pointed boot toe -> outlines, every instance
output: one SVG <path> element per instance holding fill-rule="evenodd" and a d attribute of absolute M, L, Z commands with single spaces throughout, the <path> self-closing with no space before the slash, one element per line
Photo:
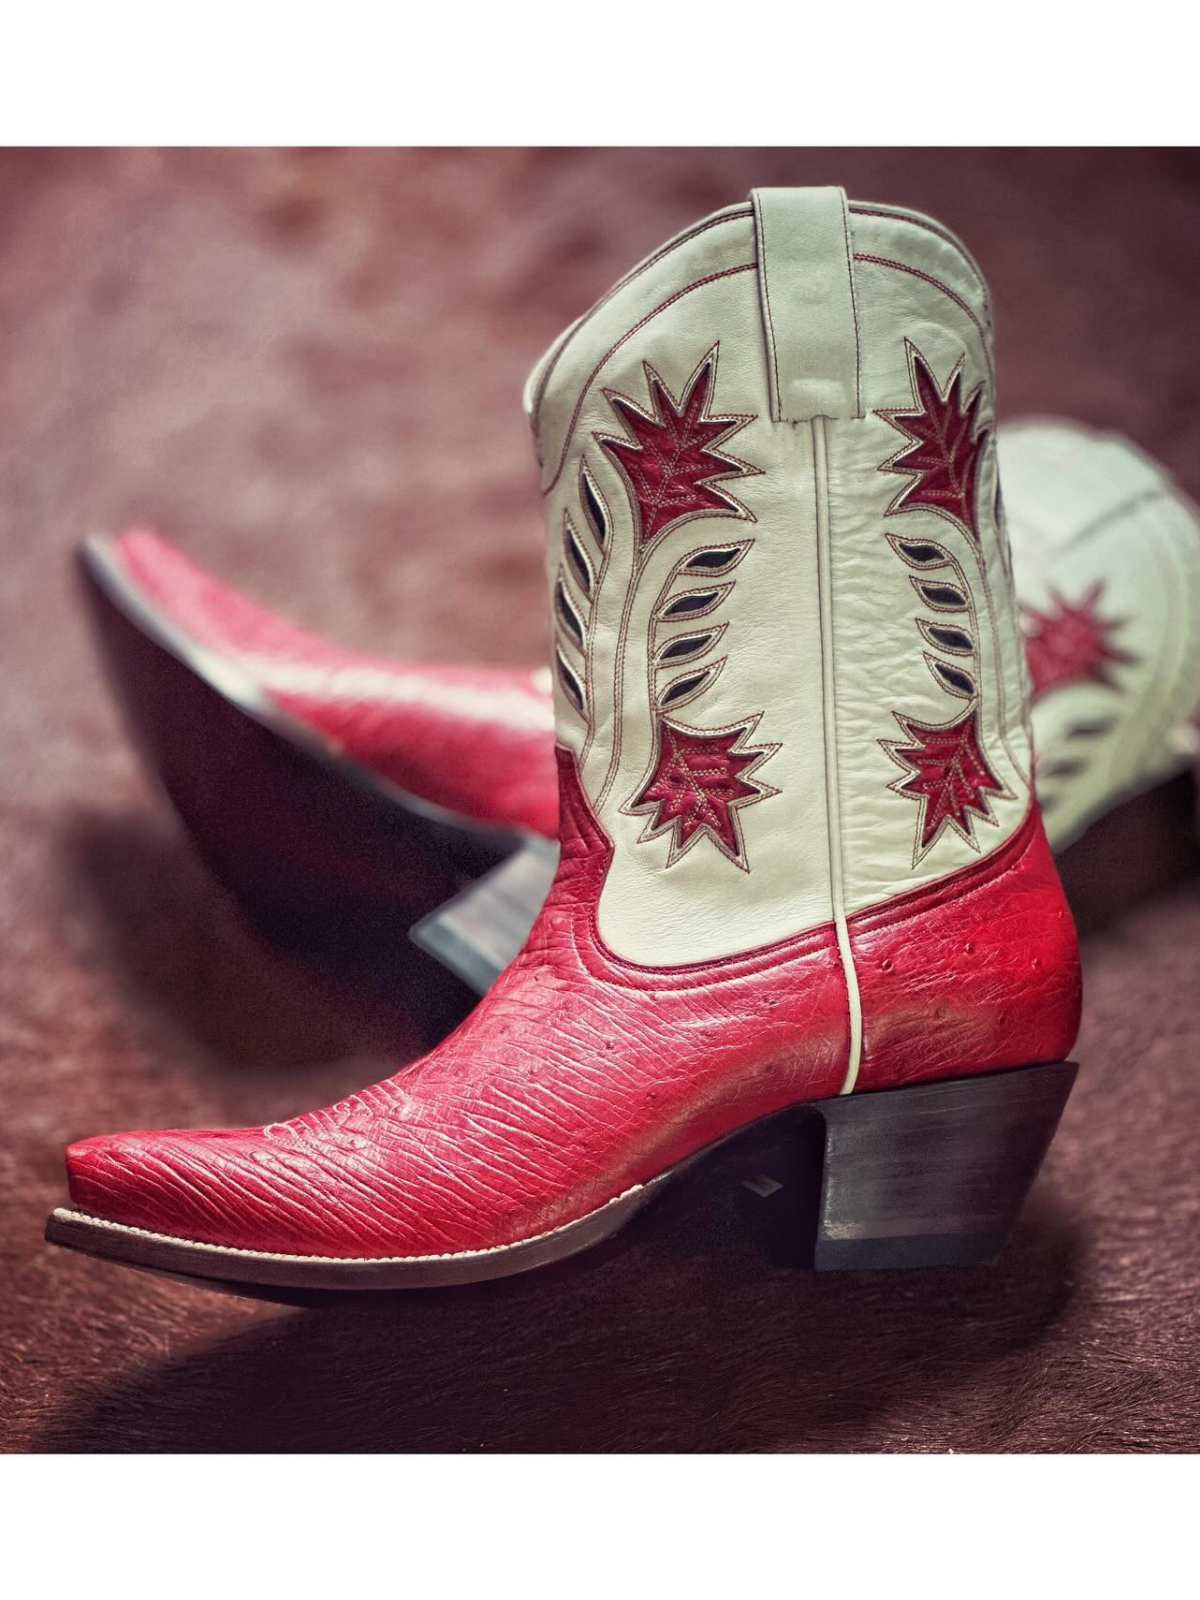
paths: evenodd
<path fill-rule="evenodd" d="M 422 1249 L 421 1234 L 411 1221 L 421 1211 L 404 1192 L 415 1181 L 412 1157 L 380 1111 L 372 1119 L 368 1136 L 356 1130 L 356 1114 L 349 1101 L 305 1119 L 249 1129 L 144 1131 L 93 1138 L 72 1145 L 67 1152 L 68 1186 L 73 1207 L 88 1219 L 168 1240 L 182 1240 L 202 1250 L 343 1257 L 385 1255 Z M 431 1193 L 421 1219 L 430 1234 L 439 1228 L 439 1202 Z"/>
<path fill-rule="evenodd" d="M 627 1177 L 619 1194 L 609 1194 L 613 1157 L 624 1142 L 616 1129 L 604 1138 L 563 1131 L 563 1107 L 546 1097 L 516 1128 L 502 1126 L 516 1086 L 502 1068 L 485 1084 L 454 1068 L 446 1076 L 434 1070 L 427 1086 L 390 1080 L 318 1112 L 262 1129 L 148 1131 L 93 1137 L 67 1148 L 69 1205 L 52 1212 L 46 1229 L 50 1241 L 137 1265 L 215 1281 L 320 1289 L 422 1287 L 501 1277 L 570 1255 L 612 1233 L 656 1193 L 661 1184 Z M 421 1066 L 439 1066 L 436 1054 Z"/>
<path fill-rule="evenodd" d="M 354 1141 L 297 1136 L 288 1124 L 264 1128 L 210 1131 L 148 1131 L 92 1138 L 70 1146 L 66 1156 L 71 1207 L 54 1213 L 50 1231 L 86 1237 L 101 1230 L 124 1246 L 138 1263 L 148 1251 L 154 1265 L 163 1251 L 186 1240 L 189 1256 L 253 1256 L 281 1253 L 336 1257 L 384 1253 L 397 1242 L 388 1225 L 386 1204 L 373 1203 L 369 1163 L 362 1165 L 366 1181 L 356 1181 Z"/>
<path fill-rule="evenodd" d="M 128 1229 L 169 1236 L 181 1235 L 202 1241 L 218 1235 L 239 1246 L 266 1246 L 260 1214 L 269 1177 L 254 1159 L 254 1140 L 261 1137 L 261 1130 L 192 1131 L 167 1129 L 98 1136 L 74 1143 L 66 1152 L 68 1188 L 74 1210 Z"/>

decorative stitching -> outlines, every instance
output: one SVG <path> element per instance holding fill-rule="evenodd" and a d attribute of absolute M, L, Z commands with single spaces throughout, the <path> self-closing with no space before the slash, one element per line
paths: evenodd
<path fill-rule="evenodd" d="M 755 270 L 756 262 L 751 262 L 720 270 L 697 280 L 673 294 L 647 314 L 616 341 L 597 363 L 582 386 L 565 435 L 558 464 L 551 480 L 542 491 L 544 496 L 552 492 L 558 481 L 566 461 L 572 437 L 589 390 L 599 373 L 615 353 L 631 338 L 662 312 L 693 291 L 729 276 Z"/>
<path fill-rule="evenodd" d="M 695 672 L 689 671 L 671 680 L 659 693 L 658 704 L 660 709 L 675 712 L 695 699 L 712 685 L 723 669 L 728 658 L 723 657 Z"/>
<path fill-rule="evenodd" d="M 901 535 L 885 531 L 885 536 L 894 552 L 905 564 L 918 570 L 934 570 L 949 563 L 951 559 L 945 547 L 933 540 L 907 538 Z"/>
<path fill-rule="evenodd" d="M 936 381 L 931 366 L 912 341 L 904 339 L 911 391 L 911 405 L 880 408 L 875 413 L 909 441 L 876 469 L 910 479 L 886 508 L 886 517 L 925 509 L 951 522 L 978 544 L 980 537 L 977 506 L 979 460 L 992 431 L 981 423 L 979 414 L 985 387 L 981 382 L 964 402 L 959 395 L 965 357 L 960 357 L 942 389 Z"/>
<path fill-rule="evenodd" d="M 977 686 L 970 674 L 963 669 L 941 661 L 928 652 L 923 652 L 923 659 L 935 679 L 945 691 L 961 699 L 974 701 L 977 694 Z M 969 653 L 974 656 L 973 648 Z"/>
<path fill-rule="evenodd" d="M 885 516 L 924 510 L 944 518 L 965 535 L 975 553 L 991 621 L 994 647 L 998 651 L 996 628 L 979 529 L 977 499 L 980 456 L 992 433 L 978 421 L 984 385 L 980 383 L 965 402 L 959 396 L 965 357 L 960 357 L 943 387 L 939 386 L 927 361 L 911 340 L 904 340 L 913 406 L 880 408 L 876 414 L 912 441 L 882 464 L 878 470 L 907 475 L 911 480 L 888 506 Z M 998 826 L 990 798 L 1014 798 L 988 761 L 979 737 L 981 699 L 977 679 L 973 674 L 926 651 L 922 658 L 941 690 L 968 704 L 960 716 L 944 724 L 928 723 L 892 709 L 906 740 L 879 739 L 879 746 L 904 775 L 887 787 L 920 803 L 911 865 L 914 870 L 949 826 L 976 852 L 975 817 Z M 947 653 L 977 660 L 980 634 L 972 590 L 958 558 L 940 542 L 885 533 L 893 552 L 908 567 L 924 573 L 948 567 L 957 583 L 933 581 L 910 572 L 910 583 L 933 611 L 966 613 L 971 628 L 948 628 L 920 617 L 914 619 L 924 640 Z M 1001 742 L 1012 759 L 1004 730 L 1003 668 L 998 658 Z"/>
<path fill-rule="evenodd" d="M 595 586 L 595 573 L 589 556 L 578 536 L 569 512 L 564 511 L 563 543 L 568 561 L 580 586 L 590 603 Z"/>
<path fill-rule="evenodd" d="M 660 644 L 654 653 L 654 664 L 660 670 L 667 667 L 692 664 L 710 650 L 728 628 L 728 623 L 720 623 L 706 631 L 696 634 L 678 634 Z"/>
<path fill-rule="evenodd" d="M 679 621 L 691 622 L 707 616 L 719 606 L 734 587 L 734 583 L 730 582 L 710 588 L 690 590 L 671 596 L 655 609 L 654 620 L 660 624 Z"/>
<path fill-rule="evenodd" d="M 878 265 L 905 273 L 928 283 L 950 298 L 969 318 L 980 334 L 984 359 L 990 379 L 993 375 L 988 331 L 968 303 L 952 289 L 928 273 L 900 262 L 863 253 L 856 253 L 853 259 L 865 263 Z"/>
<path fill-rule="evenodd" d="M 531 423 L 536 436 L 540 428 L 540 411 L 549 379 L 563 354 L 575 337 L 590 321 L 618 292 L 673 252 L 708 230 L 750 216 L 752 207 L 746 205 L 721 216 L 708 219 L 665 245 L 622 277 L 567 331 L 548 364 L 539 382 L 531 412 Z"/>
<path fill-rule="evenodd" d="M 715 385 L 719 344 L 714 344 L 691 374 L 678 402 L 649 361 L 643 363 L 652 412 L 619 392 L 605 388 L 603 393 L 625 429 L 623 436 L 594 432 L 594 437 L 622 473 L 635 519 L 637 561 L 654 539 L 695 518 L 719 516 L 754 522 L 753 514 L 720 484 L 760 474 L 761 470 L 719 448 L 754 419 L 752 414 L 713 415 L 709 408 Z"/>
<path fill-rule="evenodd" d="M 718 448 L 734 434 L 757 418 L 752 414 L 712 414 L 708 409 L 715 395 L 721 344 L 717 340 L 695 366 L 678 402 L 649 362 L 642 363 L 655 415 L 612 390 L 603 391 L 618 414 L 639 442 L 595 432 L 594 436 L 621 473 L 634 520 L 635 538 L 631 559 L 632 570 L 619 622 L 614 661 L 614 728 L 612 750 L 596 800 L 598 808 L 606 801 L 619 771 L 623 723 L 619 710 L 623 702 L 628 631 L 636 591 L 646 568 L 651 543 L 668 536 L 693 519 L 721 516 L 753 523 L 756 516 L 729 493 L 714 486 L 720 482 L 760 475 L 762 470 Z M 652 713 L 659 703 L 655 687 L 657 635 L 665 597 L 685 563 L 705 551 L 743 548 L 724 570 L 733 570 L 753 541 L 724 541 L 693 548 L 673 566 L 651 609 L 646 664 L 648 706 Z M 676 422 L 688 418 L 688 437 L 675 453 L 658 452 L 662 482 L 667 484 L 660 497 L 650 495 L 651 517 L 647 520 L 636 476 L 645 455 L 655 444 L 655 430 L 664 427 L 673 443 L 680 446 L 680 438 L 664 415 L 664 407 Z M 695 498 L 701 489 L 715 504 L 683 498 L 680 513 L 660 522 L 654 512 L 660 511 L 685 448 L 694 451 L 684 482 Z M 730 582 L 704 590 L 687 592 L 712 596 L 702 607 L 686 606 L 688 594 L 676 598 L 685 602 L 685 611 L 671 620 L 691 622 L 717 608 L 732 586 Z M 720 474 L 697 473 L 697 457 L 707 455 L 730 470 Z M 708 424 L 719 429 L 698 448 L 690 435 L 692 429 Z M 652 431 L 642 440 L 630 419 L 632 412 Z"/>
<path fill-rule="evenodd" d="M 722 853 L 743 871 L 748 870 L 739 816 L 742 808 L 780 792 L 761 780 L 749 781 L 780 746 L 774 743 L 753 747 L 747 745 L 763 714 L 759 711 L 741 722 L 714 729 L 698 729 L 675 723 L 660 714 L 655 727 L 655 753 L 650 776 L 635 798 L 621 808 L 627 815 L 649 815 L 638 843 L 671 834 L 666 868 L 672 866 L 705 834 Z"/>
<path fill-rule="evenodd" d="M 973 609 L 969 596 L 950 583 L 939 583 L 935 584 L 910 576 L 910 582 L 922 599 L 930 608 L 943 613 L 969 611 Z"/>
<path fill-rule="evenodd" d="M 677 574 L 688 576 L 724 576 L 739 565 L 754 541 L 749 539 L 730 544 L 719 544 L 700 546 L 676 567 Z M 719 557 L 719 560 L 707 560 L 706 557 Z"/>
<path fill-rule="evenodd" d="M 950 654 L 958 656 L 975 656 L 975 643 L 971 636 L 963 629 L 956 628 L 916 616 L 914 620 L 923 637 L 936 648 Z"/>
<path fill-rule="evenodd" d="M 912 865 L 914 869 L 935 845 L 948 825 L 977 853 L 981 847 L 974 833 L 974 817 L 998 827 L 990 800 L 1015 798 L 993 771 L 979 743 L 977 722 L 978 702 L 974 699 L 961 715 L 943 724 L 927 723 L 893 710 L 892 714 L 905 738 L 877 741 L 894 764 L 900 767 L 904 775 L 888 786 L 891 791 L 916 801 L 919 807 Z"/>
<path fill-rule="evenodd" d="M 849 203 L 849 210 L 852 215 L 877 218 L 885 221 L 896 222 L 929 233 L 951 247 L 975 280 L 986 310 L 989 325 L 992 321 L 989 291 L 981 270 L 961 241 L 949 231 L 930 220 L 899 211 L 890 211 Z"/>
<path fill-rule="evenodd" d="M 608 503 L 587 462 L 586 455 L 581 455 L 578 483 L 578 495 L 584 518 L 600 550 L 600 565 L 588 598 L 587 639 L 584 660 L 587 729 L 580 760 L 586 760 L 595 736 L 594 699 L 594 638 L 592 623 L 602 586 L 608 571 L 613 542 L 613 520 Z M 602 526 L 595 524 L 599 516 Z"/>
<path fill-rule="evenodd" d="M 581 457 L 579 477 L 579 496 L 586 520 L 597 543 L 603 552 L 607 550 L 611 532 L 611 519 L 607 504 L 587 465 L 585 457 Z"/>
<path fill-rule="evenodd" d="M 556 644 L 555 651 L 555 660 L 559 680 L 568 698 L 580 715 L 586 718 L 588 714 L 586 698 L 583 687 L 578 677 L 564 655 L 561 646 Z"/>
<path fill-rule="evenodd" d="M 556 613 L 559 621 L 566 629 L 568 634 L 578 648 L 584 651 L 586 642 L 586 629 L 570 596 L 563 570 L 560 566 L 554 589 L 554 601 Z"/>
<path fill-rule="evenodd" d="M 562 914 L 574 925 L 577 934 L 569 946 L 581 972 L 606 981 L 644 990 L 647 978 L 673 990 L 705 989 L 715 982 L 734 982 L 772 967 L 779 969 L 823 949 L 831 962 L 840 965 L 835 926 L 832 921 L 785 937 L 752 951 L 671 966 L 640 964 L 615 953 L 599 932 L 596 896 L 579 895 L 561 907 Z M 887 902 L 849 914 L 846 922 L 851 934 L 868 932 L 919 918 L 953 898 L 963 903 L 1021 870 L 1041 831 L 1038 808 L 1030 797 L 1019 826 L 989 854 L 904 891 Z M 559 746 L 559 761 L 570 766 L 571 777 L 564 780 L 565 809 L 599 875 L 606 871 L 613 852 L 612 840 L 599 823 L 582 789 L 574 756 Z"/>

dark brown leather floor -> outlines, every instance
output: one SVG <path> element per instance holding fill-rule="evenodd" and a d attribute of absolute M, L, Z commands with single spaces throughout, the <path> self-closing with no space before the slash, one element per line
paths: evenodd
<path fill-rule="evenodd" d="M 602 1256 L 527 1282 L 300 1311 L 222 1298 L 58 1252 L 40 1242 L 45 1211 L 62 1197 L 61 1148 L 71 1137 L 124 1126 L 273 1121 L 370 1081 L 438 1025 L 425 984 L 398 960 L 394 984 L 332 972 L 270 951 L 208 882 L 135 765 L 95 667 L 74 599 L 67 557 L 78 535 L 144 517 L 175 536 L 202 561 L 310 625 L 379 651 L 526 662 L 543 651 L 538 504 L 518 389 L 540 348 L 622 270 L 681 224 L 759 183 L 841 181 L 858 197 L 916 204 L 960 231 L 985 266 L 997 299 L 1002 416 L 1041 410 L 1127 430 L 1200 494 L 1200 159 L 1185 152 L 702 152 L 8 153 L 0 163 L 0 1439 L 13 1450 L 1180 1450 L 1200 1448 L 1200 889 L 1186 784 L 1133 807 L 1075 852 L 1070 880 L 1089 920 L 1080 1082 L 1016 1243 L 996 1269 L 816 1278 L 775 1265 L 744 1226 L 745 1192 L 717 1178 L 687 1180 Z"/>

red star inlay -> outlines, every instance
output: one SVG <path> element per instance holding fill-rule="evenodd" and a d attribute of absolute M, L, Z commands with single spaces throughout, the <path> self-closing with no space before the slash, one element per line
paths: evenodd
<path fill-rule="evenodd" d="M 878 469 L 908 476 L 911 481 L 899 492 L 886 511 L 887 515 L 927 509 L 951 521 L 978 542 L 976 495 L 979 463 L 990 429 L 978 427 L 984 385 L 979 385 L 964 404 L 961 395 L 962 362 L 957 363 L 942 393 L 924 357 L 910 343 L 909 350 L 913 406 L 882 408 L 877 413 L 910 441 Z"/>
<path fill-rule="evenodd" d="M 641 544 L 645 544 L 664 531 L 699 515 L 720 515 L 752 520 L 747 508 L 717 486 L 721 481 L 757 475 L 760 470 L 716 448 L 755 418 L 751 416 L 711 416 L 706 414 L 716 371 L 715 347 L 692 375 L 678 403 L 649 362 L 644 364 L 652 410 L 648 412 L 624 395 L 609 390 L 604 392 L 630 438 L 596 434 L 599 442 L 624 473 L 637 512 Z"/>
<path fill-rule="evenodd" d="M 1042 611 L 1026 604 L 1022 609 L 1026 627 L 1025 651 L 1031 680 L 1033 702 L 1055 689 L 1074 683 L 1091 683 L 1111 687 L 1117 686 L 1110 669 L 1117 664 L 1134 664 L 1138 658 L 1110 644 L 1109 635 L 1122 625 L 1123 619 L 1105 620 L 1096 613 L 1104 587 L 1102 582 L 1093 583 L 1077 604 L 1067 603 L 1057 591 L 1050 591 L 1051 610 Z"/>
<path fill-rule="evenodd" d="M 944 725 L 929 725 L 897 712 L 892 712 L 906 739 L 879 741 L 891 759 L 907 774 L 888 787 L 920 802 L 916 859 L 920 859 L 932 846 L 948 824 L 968 843 L 977 848 L 972 817 L 996 824 L 988 794 L 1007 797 L 1009 793 L 991 769 L 978 741 L 976 706 L 972 706 L 958 718 Z"/>
<path fill-rule="evenodd" d="M 738 815 L 739 808 L 779 792 L 768 784 L 746 781 L 779 747 L 776 743 L 749 748 L 745 744 L 760 720 L 757 715 L 738 725 L 714 730 L 688 728 L 659 718 L 658 753 L 653 775 L 625 809 L 632 814 L 653 813 L 641 837 L 648 840 L 670 830 L 672 835 L 667 866 L 673 864 L 701 835 L 706 834 L 727 857 L 743 868 L 747 867 Z"/>

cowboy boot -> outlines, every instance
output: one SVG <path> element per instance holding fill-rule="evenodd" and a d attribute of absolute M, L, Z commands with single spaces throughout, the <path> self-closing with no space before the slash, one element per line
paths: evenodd
<path fill-rule="evenodd" d="M 137 743 L 207 864 L 266 933 L 290 945 L 385 950 L 417 918 L 530 839 L 553 835 L 558 815 L 549 673 L 480 666 L 423 664 L 375 658 L 343 650 L 271 613 L 203 572 L 156 533 L 136 528 L 113 540 L 90 539 L 79 551 L 84 590 L 107 667 Z"/>
<path fill-rule="evenodd" d="M 134 529 L 112 540 L 91 539 L 80 551 L 83 575 L 107 664 L 140 744 L 210 867 L 273 938 L 330 949 L 382 947 L 457 891 L 454 912 L 431 916 L 414 934 L 482 992 L 522 945 L 553 874 L 557 798 L 550 671 L 411 663 L 354 654 L 295 627 L 202 571 L 159 535 Z M 1200 514 L 1164 472 L 1127 441 L 1065 422 L 1025 421 L 1001 426 L 997 436 L 1016 589 L 1026 627 L 1038 795 L 1052 849 L 1061 850 L 1101 814 L 1190 764 L 1196 750 L 1191 715 L 1200 699 Z M 462 892 L 462 883 L 483 871 L 491 880 Z"/>
<path fill-rule="evenodd" d="M 1200 701 L 1200 514 L 1161 468 L 1127 441 L 1067 423 L 1031 421 L 1003 429 L 1001 451 L 1005 497 L 1030 681 L 1037 792 L 1052 847 L 1061 851 L 1104 812 L 1193 764 L 1197 747 L 1194 713 Z"/>
<path fill-rule="evenodd" d="M 893 208 L 849 206 L 840 190 L 766 190 L 687 229 L 633 270 L 550 350 L 526 390 L 546 500 L 560 784 L 560 867 L 526 947 L 464 1024 L 426 1058 L 336 1106 L 260 1129 L 122 1134 L 87 1140 L 67 1152 L 72 1205 L 51 1215 L 50 1238 L 124 1262 L 210 1279 L 294 1288 L 403 1286 L 497 1277 L 573 1253 L 612 1233 L 686 1165 L 767 1117 L 824 1124 L 815 1264 L 860 1267 L 990 1260 L 1005 1241 L 1068 1095 L 1080 1000 L 1076 940 L 1032 793 L 1024 668 L 997 496 L 990 312 L 979 268 L 937 223 Z"/>

